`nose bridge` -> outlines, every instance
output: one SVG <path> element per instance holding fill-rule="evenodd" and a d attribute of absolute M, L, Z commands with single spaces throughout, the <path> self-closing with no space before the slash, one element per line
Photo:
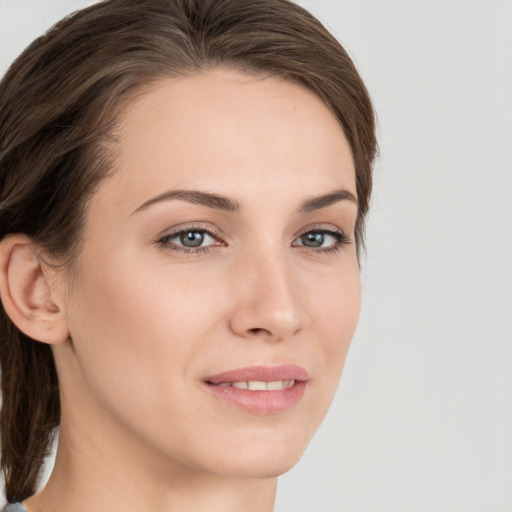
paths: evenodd
<path fill-rule="evenodd" d="M 232 327 L 239 335 L 250 336 L 265 334 L 268 338 L 283 339 L 292 335 L 304 326 L 306 317 L 299 291 L 299 285 L 285 247 L 272 247 L 265 244 L 257 249 L 253 249 L 238 262 L 238 269 L 236 273 L 236 306 L 232 319 Z"/>

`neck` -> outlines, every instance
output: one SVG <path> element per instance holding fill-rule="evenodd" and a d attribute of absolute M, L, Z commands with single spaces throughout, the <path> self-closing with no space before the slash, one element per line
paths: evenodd
<path fill-rule="evenodd" d="M 68 424 L 64 420 L 61 424 L 58 447 L 54 470 L 44 490 L 25 501 L 31 512 L 89 512 L 93 510 L 122 510 L 126 512 L 241 512 L 272 512 L 276 494 L 277 478 L 239 478 L 214 474 L 153 453 L 146 447 L 137 447 L 128 439 L 117 438 L 114 443 L 103 425 L 101 436 L 95 436 L 91 429 Z"/>

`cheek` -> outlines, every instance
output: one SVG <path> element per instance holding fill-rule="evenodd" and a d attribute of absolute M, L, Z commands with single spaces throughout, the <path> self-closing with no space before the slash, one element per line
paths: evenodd
<path fill-rule="evenodd" d="M 325 380 L 326 386 L 334 390 L 337 386 L 349 347 L 357 326 L 360 312 L 361 298 L 361 290 L 359 272 L 358 267 L 336 279 L 332 278 L 327 284 L 325 293 L 316 295 L 314 319 L 320 339 L 319 343 L 321 347 L 322 366 L 326 369 Z"/>
<path fill-rule="evenodd" d="M 361 303 L 361 290 L 359 273 L 356 271 L 342 280 L 341 285 L 336 288 L 333 292 L 330 301 L 333 306 L 329 316 L 326 321 L 338 334 L 346 343 L 349 343 L 355 332 L 359 318 Z"/>
<path fill-rule="evenodd" d="M 164 268 L 135 266 L 118 260 L 116 265 L 103 264 L 101 271 L 89 272 L 87 281 L 79 293 L 74 296 L 70 329 L 79 363 L 88 386 L 97 398 L 114 407 L 122 414 L 151 415 L 151 411 L 161 410 L 163 405 L 171 411 L 173 407 L 173 396 L 178 396 L 183 385 L 194 371 L 193 364 L 208 339 L 207 333 L 212 317 L 218 315 L 212 295 L 201 280 L 181 279 Z"/>

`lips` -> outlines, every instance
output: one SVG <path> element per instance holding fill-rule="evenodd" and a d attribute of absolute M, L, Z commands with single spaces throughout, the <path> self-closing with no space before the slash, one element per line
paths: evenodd
<path fill-rule="evenodd" d="M 304 368 L 294 365 L 282 365 L 272 367 L 260 366 L 245 367 L 207 377 L 203 382 L 213 395 L 236 407 L 255 413 L 264 414 L 274 414 L 285 411 L 298 403 L 301 399 L 304 393 L 309 376 Z"/>
<path fill-rule="evenodd" d="M 205 381 L 212 384 L 219 384 L 223 382 L 258 381 L 268 382 L 288 380 L 305 381 L 309 378 L 306 370 L 300 366 L 294 365 L 283 365 L 274 367 L 266 366 L 252 366 L 233 370 L 205 378 Z"/>

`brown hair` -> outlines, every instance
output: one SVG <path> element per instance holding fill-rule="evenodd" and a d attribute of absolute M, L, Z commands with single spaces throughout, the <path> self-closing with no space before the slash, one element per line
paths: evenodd
<path fill-rule="evenodd" d="M 64 267 L 73 261 L 79 251 L 82 226 L 87 199 L 111 169 L 113 157 L 106 144 L 119 111 L 131 94 L 150 82 L 164 77 L 183 76 L 222 64 L 244 71 L 275 75 L 295 82 L 311 90 L 322 99 L 338 119 L 350 145 L 355 165 L 359 209 L 355 238 L 359 248 L 363 242 L 364 220 L 368 207 L 372 182 L 372 166 L 376 148 L 373 109 L 366 89 L 349 56 L 331 34 L 309 12 L 287 0 L 106 0 L 67 17 L 31 44 L 10 68 L 0 83 L 0 240 L 10 233 L 25 233 L 44 249 L 64 262 Z M 50 346 L 30 339 L 15 327 L 1 307 L 0 312 L 0 355 L 3 401 L 1 415 L 1 465 L 5 476 L 6 496 L 9 501 L 23 500 L 35 492 L 38 476 L 60 418 L 58 379 Z"/>

